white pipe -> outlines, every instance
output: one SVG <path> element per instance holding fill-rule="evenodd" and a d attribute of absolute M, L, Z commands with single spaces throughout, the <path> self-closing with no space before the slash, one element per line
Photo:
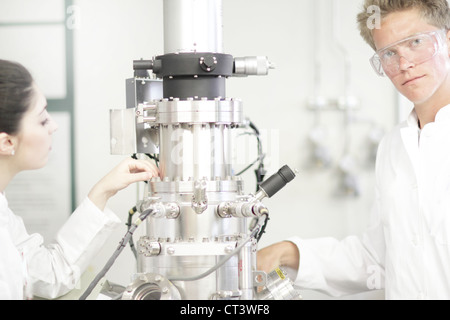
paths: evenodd
<path fill-rule="evenodd" d="M 165 54 L 174 53 L 199 52 L 206 52 L 223 53 L 223 43 L 222 0 L 164 0 L 164 46 Z"/>

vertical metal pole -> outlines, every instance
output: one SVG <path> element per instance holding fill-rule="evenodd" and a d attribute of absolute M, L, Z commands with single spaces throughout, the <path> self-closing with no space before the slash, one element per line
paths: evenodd
<path fill-rule="evenodd" d="M 252 266 L 253 256 L 252 252 L 256 244 L 253 238 L 252 240 L 244 246 L 241 250 L 239 254 L 238 270 L 239 280 L 239 288 L 241 292 L 240 300 L 251 300 L 254 298 L 253 289 L 253 273 Z"/>
<path fill-rule="evenodd" d="M 165 54 L 174 53 L 201 52 L 223 53 L 223 38 L 222 31 L 223 27 L 222 18 L 222 0 L 164 0 L 164 40 Z"/>

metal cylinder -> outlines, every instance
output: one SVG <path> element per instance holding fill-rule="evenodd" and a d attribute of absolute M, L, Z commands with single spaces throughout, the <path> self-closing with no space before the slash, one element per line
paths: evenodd
<path fill-rule="evenodd" d="M 222 179 L 231 176 L 232 149 L 231 140 L 231 129 L 243 121 L 242 103 L 238 100 L 217 100 L 196 101 L 164 100 L 158 103 L 157 123 L 159 124 L 160 169 L 162 179 L 196 180 L 205 178 L 209 180 L 214 180 L 218 177 Z"/>
<path fill-rule="evenodd" d="M 126 288 L 123 299 L 135 300 L 196 299 L 253 299 L 256 295 L 256 285 L 254 279 L 256 270 L 256 229 L 249 229 L 247 218 L 261 215 L 262 209 L 267 210 L 259 202 L 263 197 L 274 194 L 278 186 L 287 183 L 286 178 L 269 185 L 269 191 L 264 189 L 253 197 L 243 198 L 243 181 L 233 173 L 233 133 L 244 121 L 241 100 L 227 98 L 225 84 L 227 78 L 236 75 L 265 75 L 272 66 L 266 57 L 249 57 L 233 59 L 231 55 L 223 54 L 222 15 L 222 0 L 164 0 L 164 54 L 153 59 L 134 62 L 135 77 L 127 82 L 127 119 L 135 113 L 136 120 L 132 118 L 132 131 L 137 130 L 137 135 L 131 139 L 131 151 L 148 154 L 159 162 L 160 175 L 149 180 L 147 194 L 138 205 L 140 211 L 149 213 L 146 223 L 146 234 L 138 242 L 137 273 L 133 283 Z M 162 79 L 151 83 L 150 75 Z M 158 89 L 156 94 L 150 94 L 153 88 Z M 270 291 L 270 298 L 275 295 Z"/>
<path fill-rule="evenodd" d="M 182 180 L 194 180 L 206 178 L 213 181 L 216 177 L 225 178 L 231 175 L 231 165 L 229 139 L 230 130 L 227 126 L 194 124 L 190 125 L 169 126 L 160 128 L 160 135 L 164 140 L 160 147 L 160 169 L 162 177 L 172 179 L 178 178 Z"/>
<path fill-rule="evenodd" d="M 252 57 L 243 57 L 234 59 L 235 71 L 234 69 L 235 74 L 240 75 L 267 75 L 270 69 L 274 67 L 268 59 L 267 57 L 261 56 L 254 56 Z"/>
<path fill-rule="evenodd" d="M 222 0 L 164 0 L 164 49 L 166 54 L 170 53 L 193 52 L 208 52 L 223 53 L 222 16 Z"/>
<path fill-rule="evenodd" d="M 236 199 L 236 195 L 241 191 L 242 181 L 229 180 L 225 181 L 208 181 L 205 194 L 208 206 L 205 211 L 199 214 L 192 208 L 195 181 L 150 182 L 150 191 L 152 195 L 160 197 L 162 202 L 175 202 L 180 204 L 180 213 L 177 219 L 155 218 L 151 217 L 147 218 L 147 236 L 156 239 L 160 238 L 171 241 L 198 241 L 202 242 L 206 239 L 213 240 L 217 237 L 238 234 L 246 232 L 246 224 L 244 219 L 224 219 L 217 216 L 215 206 L 222 202 Z"/>
<path fill-rule="evenodd" d="M 243 247 L 239 254 L 239 266 L 238 270 L 239 280 L 239 288 L 241 292 L 241 300 L 252 300 L 254 297 L 254 292 L 253 277 L 254 265 L 252 265 L 253 259 L 253 255 L 255 251 L 256 245 L 256 240 L 252 240 Z"/>
<path fill-rule="evenodd" d="M 301 300 L 302 298 L 299 292 L 294 288 L 293 283 L 287 276 L 286 271 L 278 267 L 267 275 L 267 281 L 266 286 L 263 291 L 259 292 L 257 296 L 259 300 Z"/>

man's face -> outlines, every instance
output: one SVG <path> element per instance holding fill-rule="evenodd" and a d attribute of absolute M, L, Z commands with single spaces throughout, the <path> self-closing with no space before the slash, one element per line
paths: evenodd
<path fill-rule="evenodd" d="M 401 57 L 399 62 L 400 72 L 394 75 L 388 73 L 387 75 L 399 92 L 416 105 L 426 102 L 440 89 L 447 78 L 450 68 L 449 50 L 445 46 L 444 50 L 440 50 L 432 59 L 416 65 Z M 380 29 L 373 29 L 373 36 L 377 49 L 381 49 L 401 40 L 416 34 L 439 30 L 438 28 L 429 24 L 422 18 L 417 10 L 411 10 L 391 13 L 383 19 Z"/>

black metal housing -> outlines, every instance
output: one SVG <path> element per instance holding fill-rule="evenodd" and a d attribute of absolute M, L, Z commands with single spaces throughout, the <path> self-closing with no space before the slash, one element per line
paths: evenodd
<path fill-rule="evenodd" d="M 198 99 L 204 98 L 213 99 L 220 97 L 225 99 L 226 93 L 225 82 L 226 78 L 233 75 L 234 61 L 233 56 L 227 54 L 213 53 L 175 53 L 158 56 L 153 60 L 138 60 L 134 62 L 134 70 L 151 69 L 158 78 L 163 79 L 163 94 L 164 98 L 178 98 L 182 100 L 189 98 Z"/>

